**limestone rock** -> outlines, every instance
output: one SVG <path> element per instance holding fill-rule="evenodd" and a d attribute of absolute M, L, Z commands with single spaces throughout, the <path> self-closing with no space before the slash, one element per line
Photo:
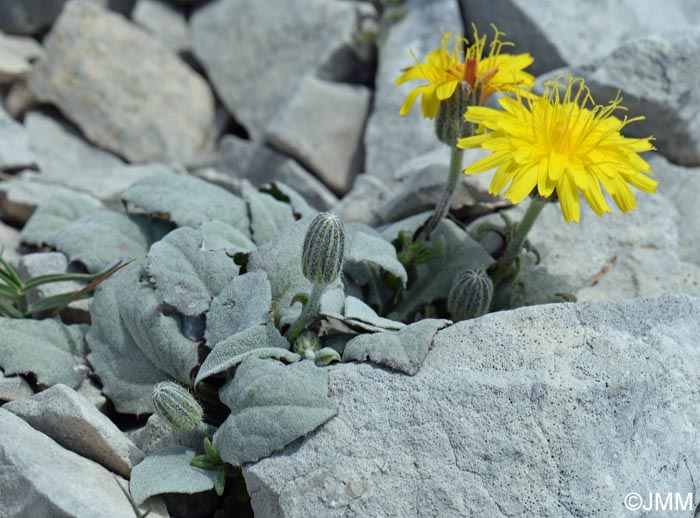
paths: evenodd
<path fill-rule="evenodd" d="M 132 467 L 143 459 L 143 454 L 118 428 L 110 419 L 103 414 L 87 399 L 66 385 L 58 384 L 27 399 L 8 403 L 2 407 L 22 418 L 35 429 L 47 435 L 64 447 L 94 461 L 119 474 L 128 478 Z"/>
<path fill-rule="evenodd" d="M 349 189 L 358 164 L 358 154 L 370 100 L 370 92 L 366 87 L 346 85 L 324 81 L 311 77 L 306 77 L 295 92 L 285 104 L 278 116 L 273 118 L 266 131 L 266 140 L 275 147 L 296 158 L 304 164 L 336 192 L 345 193 Z"/>
<path fill-rule="evenodd" d="M 96 147 L 87 142 L 74 126 L 63 120 L 42 111 L 34 110 L 26 114 L 25 124 L 30 147 L 36 155 L 38 164 L 41 170 L 68 168 L 75 168 L 106 167 L 122 165 L 124 160 L 107 151 Z"/>
<path fill-rule="evenodd" d="M 644 35 L 682 28 L 687 28 L 700 23 L 700 10 L 695 0 L 681 0 L 674 2 L 659 0 L 597 0 L 595 5 L 575 0 L 548 0 L 536 2 L 525 0 L 460 0 L 466 20 L 477 24 L 482 32 L 490 30 L 489 23 L 495 23 L 499 29 L 506 33 L 506 40 L 514 42 L 516 51 L 531 53 L 536 59 L 531 68 L 536 75 L 562 66 L 582 64 L 606 55 L 622 44 Z"/>
<path fill-rule="evenodd" d="M 186 163 L 193 162 L 204 149 L 214 114 L 213 96 L 206 82 L 182 61 L 140 29 L 117 14 L 106 11 L 97 4 L 86 0 L 74 0 L 68 3 L 45 40 L 46 57 L 37 62 L 29 78 L 29 86 L 38 99 L 54 104 L 79 127 L 89 140 L 134 162 L 172 160 Z"/>
<path fill-rule="evenodd" d="M 174 52 L 178 53 L 188 50 L 189 46 L 188 28 L 183 8 L 163 0 L 138 0 L 132 13 L 132 20 L 147 29 L 157 39 Z"/>
<path fill-rule="evenodd" d="M 15 170 L 34 166 L 36 162 L 36 157 L 30 148 L 25 128 L 6 113 L 1 104 L 0 107 L 0 171 L 5 170 Z"/>
<path fill-rule="evenodd" d="M 11 1 L 6 1 L 0 2 L 0 30 L 11 33 L 20 34 L 35 34 L 39 32 L 51 23 L 59 14 L 66 0 L 23 0 L 19 2 Z"/>
<path fill-rule="evenodd" d="M 29 398 L 34 395 L 34 392 L 30 385 L 20 376 L 13 376 L 5 377 L 4 373 L 0 369 L 0 406 L 3 402 L 12 401 Z"/>
<path fill-rule="evenodd" d="M 11 83 L 26 76 L 31 68 L 29 62 L 14 52 L 4 47 L 0 39 L 0 84 Z"/>
<path fill-rule="evenodd" d="M 61 195 L 69 195 L 74 194 L 73 190 L 55 185 L 34 181 L 19 179 L 16 179 L 0 182 L 0 219 L 18 224 L 24 224 L 32 214 L 37 206 L 54 196 Z"/>
<path fill-rule="evenodd" d="M 367 174 L 359 174 L 355 179 L 352 190 L 333 207 L 332 211 L 340 216 L 345 221 L 358 221 L 371 226 L 377 226 L 383 222 L 384 215 L 383 206 L 394 193 L 380 177 Z"/>
<path fill-rule="evenodd" d="M 18 230 L 0 221 L 0 248 L 2 251 L 2 257 L 15 267 L 19 260 L 20 235 Z M 3 213 L 0 208 L 0 217 Z"/>
<path fill-rule="evenodd" d="M 3 496 L 3 514 L 9 517 L 69 516 L 79 518 L 123 518 L 134 514 L 131 505 L 118 485 L 126 489 L 128 482 L 96 463 L 64 448 L 42 433 L 34 429 L 22 419 L 2 407 L 0 411 L 0 435 L 3 439 L 0 448 L 4 467 L 0 475 L 0 491 Z M 149 516 L 160 517 L 169 516 L 160 500 L 144 503 L 142 510 L 153 509 Z"/>
<path fill-rule="evenodd" d="M 214 168 L 225 175 L 237 179 L 248 179 L 255 187 L 274 181 L 280 181 L 288 185 L 303 195 L 310 204 L 321 210 L 325 210 L 338 201 L 335 195 L 316 178 L 294 160 L 276 152 L 267 146 L 239 138 L 232 135 L 226 135 L 221 139 L 216 157 L 213 164 Z"/>
<path fill-rule="evenodd" d="M 190 38 L 194 54 L 203 65 L 221 100 L 236 120 L 242 124 L 254 140 L 261 140 L 266 126 L 277 118 L 301 79 L 322 70 L 324 79 L 342 80 L 347 73 L 347 56 L 353 54 L 352 44 L 361 18 L 373 7 L 361 2 L 314 0 L 268 0 L 264 2 L 251 2 L 247 0 L 215 0 L 198 7 L 190 21 Z M 236 52 L 221 52 L 235 47 Z"/>
<path fill-rule="evenodd" d="M 405 4 L 406 16 L 390 28 L 388 39 L 380 46 L 373 110 L 368 120 L 364 138 L 366 155 L 365 173 L 380 176 L 388 182 L 403 163 L 412 158 L 423 155 L 435 149 L 445 149 L 445 145 L 436 139 L 433 120 L 423 118 L 419 101 L 406 117 L 400 117 L 399 112 L 407 93 L 422 83 L 415 81 L 397 87 L 393 84 L 403 68 L 415 64 L 409 50 L 413 50 L 419 60 L 441 44 L 441 30 L 460 33 L 462 24 L 457 3 L 452 0 L 436 0 L 429 2 L 422 0 L 407 0 Z"/>
<path fill-rule="evenodd" d="M 585 78 L 597 103 L 604 103 L 614 98 L 619 90 L 628 109 L 627 117 L 645 116 L 645 120 L 632 123 L 625 128 L 625 133 L 631 136 L 644 137 L 651 135 L 655 137 L 654 145 L 670 160 L 676 163 L 694 166 L 700 165 L 700 92 L 696 87 L 700 79 L 700 26 L 634 40 L 619 47 L 603 58 L 571 69 L 571 73 Z M 668 6 L 668 10 L 673 10 L 673 4 Z M 700 8 L 697 15 L 700 23 Z"/>
<path fill-rule="evenodd" d="M 700 360 L 697 338 L 700 334 L 700 299 L 675 295 L 652 300 L 552 305 L 517 309 L 459 323 L 438 333 L 421 371 L 412 378 L 367 365 L 341 364 L 329 372 L 330 397 L 338 404 L 340 414 L 315 433 L 267 459 L 243 468 L 255 515 L 271 518 L 370 516 L 438 516 L 448 518 L 470 516 L 536 516 L 540 517 L 583 516 L 619 517 L 625 514 L 623 500 L 628 492 L 693 493 L 700 468 L 700 453 L 693 447 L 700 410 L 693 397 Z"/>

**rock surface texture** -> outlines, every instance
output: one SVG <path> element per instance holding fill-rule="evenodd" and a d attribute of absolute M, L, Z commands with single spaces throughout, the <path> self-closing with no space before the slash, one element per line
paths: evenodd
<path fill-rule="evenodd" d="M 615 517 L 626 515 L 623 500 L 628 492 L 693 492 L 700 468 L 700 454 L 695 446 L 700 415 L 695 384 L 687 382 L 700 370 L 700 299 L 681 296 L 667 296 L 659 299 L 541 306 L 494 314 L 458 324 L 439 333 L 421 371 L 412 378 L 368 365 L 344 364 L 330 370 L 330 397 L 339 404 L 339 415 L 305 440 L 243 470 L 256 514 L 268 518 L 372 516 L 438 516 L 447 518 L 468 516 Z"/>
<path fill-rule="evenodd" d="M 673 2 L 661 0 L 599 0 L 594 3 L 582 2 L 574 0 L 548 0 L 533 2 L 526 0 L 460 0 L 466 20 L 485 30 L 491 22 L 507 34 L 506 40 L 516 43 L 516 49 L 529 52 L 536 57 L 532 69 L 536 75 L 563 66 L 583 63 L 606 55 L 622 44 L 647 34 L 691 27 L 700 23 L 700 10 L 695 0 L 680 0 Z"/>
<path fill-rule="evenodd" d="M 79 518 L 122 518 L 134 515 L 131 505 L 118 485 L 127 488 L 127 481 L 115 475 L 98 464 L 63 448 L 46 435 L 35 430 L 22 419 L 0 407 L 0 456 L 3 466 L 0 476 L 0 485 L 3 489 L 2 498 L 2 516 L 19 517 L 69 516 Z M 148 502 L 143 507 L 155 509 L 149 516 L 162 517 L 169 516 L 161 502 L 155 502 L 151 508 Z"/>
<path fill-rule="evenodd" d="M 213 96 L 206 82 L 182 61 L 140 29 L 119 15 L 106 11 L 97 4 L 84 0 L 73 0 L 67 4 L 45 41 L 46 56 L 37 63 L 29 77 L 29 86 L 37 99 L 54 104 L 85 133 L 89 140 L 133 162 L 168 160 L 191 162 L 204 150 L 214 115 Z"/>

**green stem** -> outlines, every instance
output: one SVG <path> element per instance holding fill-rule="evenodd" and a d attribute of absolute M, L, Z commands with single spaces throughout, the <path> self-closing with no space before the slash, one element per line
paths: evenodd
<path fill-rule="evenodd" d="M 517 227 L 514 236 L 509 242 L 503 256 L 499 261 L 495 270 L 491 276 L 494 284 L 497 285 L 509 274 L 512 264 L 519 255 L 523 244 L 534 223 L 544 207 L 547 203 L 546 199 L 539 197 L 532 198 L 532 200 L 523 218 Z"/>
<path fill-rule="evenodd" d="M 430 218 L 421 230 L 415 240 L 416 243 L 424 241 L 428 239 L 441 220 L 447 215 L 458 183 L 462 167 L 463 150 L 456 147 L 452 147 L 448 182 Z"/>
<path fill-rule="evenodd" d="M 314 282 L 312 285 L 312 290 L 309 296 L 309 298 L 303 309 L 301 314 L 288 330 L 285 336 L 290 344 L 293 344 L 297 338 L 313 321 L 317 317 L 320 307 L 320 299 L 327 286 L 323 283 Z"/>

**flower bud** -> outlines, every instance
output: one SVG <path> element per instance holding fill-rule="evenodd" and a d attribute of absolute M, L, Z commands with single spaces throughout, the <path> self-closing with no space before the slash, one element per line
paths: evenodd
<path fill-rule="evenodd" d="M 299 354 L 306 359 L 315 359 L 315 353 L 321 349 L 321 342 L 317 335 L 313 332 L 309 331 L 305 331 L 294 341 L 293 351 Z"/>
<path fill-rule="evenodd" d="M 158 384 L 154 386 L 152 394 L 152 402 L 157 414 L 174 432 L 187 432 L 194 431 L 201 423 L 203 416 L 203 411 L 201 406 L 191 393 L 187 389 L 176 383 L 167 381 Z"/>
<path fill-rule="evenodd" d="M 455 147 L 458 139 L 467 137 L 473 135 L 473 123 L 467 122 L 464 118 L 465 113 L 470 103 L 469 86 L 464 83 L 459 83 L 454 93 L 450 98 L 440 102 L 437 114 L 435 120 L 435 129 L 438 139 L 449 146 Z"/>
<path fill-rule="evenodd" d="M 320 213 L 312 221 L 307 231 L 305 238 L 302 257 L 302 268 L 304 276 L 313 283 L 322 284 L 329 284 L 337 279 L 342 269 L 344 257 L 345 237 L 345 229 L 342 221 L 337 215 L 330 213 Z"/>
<path fill-rule="evenodd" d="M 455 282 L 449 294 L 447 304 L 448 310 L 454 319 L 458 321 L 481 316 L 488 312 L 493 296 L 493 283 L 485 270 L 477 269 L 470 269 L 463 272 L 456 277 Z"/>

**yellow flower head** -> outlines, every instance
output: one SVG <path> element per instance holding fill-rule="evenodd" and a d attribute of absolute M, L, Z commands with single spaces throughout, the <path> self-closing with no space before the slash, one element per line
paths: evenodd
<path fill-rule="evenodd" d="M 654 194 L 658 183 L 646 175 L 653 175 L 648 164 L 637 153 L 653 150 L 651 138 L 626 138 L 621 133 L 622 128 L 641 117 L 619 119 L 613 113 L 623 109 L 619 95 L 607 105 L 596 105 L 582 79 L 568 76 L 567 84 L 562 84 L 560 79 L 546 83 L 543 97 L 529 95 L 524 104 L 520 94 L 514 99 L 505 97 L 499 100 L 502 110 L 478 106 L 468 108 L 465 119 L 491 131 L 458 140 L 458 146 L 464 148 L 481 147 L 493 153 L 466 168 L 464 172 L 471 175 L 498 167 L 490 186 L 490 194 L 498 194 L 511 182 L 504 197 L 517 204 L 535 189 L 543 197 L 548 197 L 556 190 L 565 220 L 578 222 L 580 217 L 579 191 L 598 216 L 610 211 L 601 190 L 601 185 L 612 197 L 618 207 L 624 212 L 636 208 L 634 196 L 629 186 Z"/>
<path fill-rule="evenodd" d="M 488 55 L 484 54 L 486 47 L 486 35 L 480 36 L 473 24 L 473 42 L 470 46 L 466 38 L 457 38 L 453 49 L 449 51 L 449 41 L 454 36 L 450 33 L 444 33 L 441 48 L 435 50 L 428 55 L 425 63 L 419 63 L 412 51 L 416 64 L 402 70 L 403 74 L 394 82 L 397 86 L 412 80 L 425 80 L 428 84 L 417 87 L 409 93 L 400 111 L 400 115 L 406 115 L 411 109 L 418 95 L 422 94 L 421 105 L 424 117 L 434 118 L 437 113 L 440 102 L 451 98 L 460 82 L 471 93 L 475 93 L 475 101 L 482 105 L 495 91 L 511 92 L 518 88 L 531 87 L 534 83 L 534 77 L 523 70 L 533 62 L 533 57 L 526 53 L 515 55 L 501 53 L 504 46 L 512 46 L 513 43 L 499 40 L 504 34 L 493 25 L 494 33 L 493 41 L 488 45 Z M 461 60 L 461 48 L 466 45 L 466 59 Z"/>

